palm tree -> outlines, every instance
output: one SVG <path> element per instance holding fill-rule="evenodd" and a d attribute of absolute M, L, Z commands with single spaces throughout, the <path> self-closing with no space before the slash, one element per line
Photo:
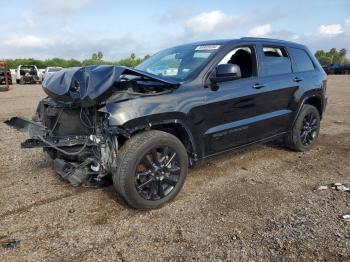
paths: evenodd
<path fill-rule="evenodd" d="M 337 53 L 337 52 L 336 48 L 331 48 L 329 52 L 331 59 L 331 63 L 333 64 L 334 63 L 334 59 Z"/>
<path fill-rule="evenodd" d="M 342 48 L 339 52 L 340 60 L 341 64 L 344 64 L 345 58 L 346 58 L 347 50 L 344 48 Z"/>

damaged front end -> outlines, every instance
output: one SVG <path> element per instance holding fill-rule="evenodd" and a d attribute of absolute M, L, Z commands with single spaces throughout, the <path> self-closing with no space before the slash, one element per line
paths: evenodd
<path fill-rule="evenodd" d="M 49 98 L 41 100 L 36 113 L 32 121 L 17 117 L 9 119 L 6 123 L 15 128 L 21 131 L 28 131 L 31 137 L 21 144 L 21 148 L 42 148 L 53 160 L 53 165 L 56 172 L 64 179 L 69 181 L 72 185 L 77 186 L 81 185 L 90 186 L 101 186 L 109 183 L 107 176 L 111 171 L 115 163 L 115 159 L 118 149 L 118 143 L 117 134 L 113 134 L 113 129 L 108 128 L 106 120 L 106 114 L 98 112 L 97 107 L 81 108 L 67 108 Z"/>
<path fill-rule="evenodd" d="M 22 148 L 42 148 L 53 160 L 54 169 L 63 179 L 67 180 L 74 186 L 102 186 L 111 184 L 111 174 L 116 165 L 116 157 L 118 153 L 119 144 L 127 139 L 130 134 L 120 126 L 110 126 L 108 121 L 109 113 L 101 109 L 106 105 L 107 101 L 114 103 L 146 95 L 158 95 L 168 91 L 175 87 L 175 83 L 170 82 L 153 75 L 125 67 L 105 66 L 91 66 L 93 67 L 74 68 L 61 71 L 48 77 L 43 84 L 43 89 L 49 96 L 40 101 L 35 114 L 31 121 L 18 117 L 12 118 L 5 123 L 21 131 L 29 132 L 30 138 L 21 144 Z"/>

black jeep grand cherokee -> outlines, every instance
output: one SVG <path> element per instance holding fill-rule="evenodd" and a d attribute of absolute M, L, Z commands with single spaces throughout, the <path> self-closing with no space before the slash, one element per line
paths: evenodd
<path fill-rule="evenodd" d="M 54 160 L 54 170 L 74 185 L 101 186 L 113 182 L 115 189 L 132 208 L 143 209 L 157 208 L 175 197 L 184 183 L 189 167 L 209 157 L 225 152 L 283 137 L 288 147 L 298 151 L 310 150 L 319 135 L 320 122 L 326 103 L 326 74 L 315 58 L 305 46 L 285 41 L 253 38 L 242 38 L 235 40 L 209 41 L 182 45 L 159 52 L 134 69 L 114 66 L 95 66 L 66 69 L 45 79 L 42 87 L 48 96 L 39 103 L 36 114 L 31 121 L 20 118 L 13 118 L 6 122 L 20 130 L 29 130 L 32 137 L 21 144 L 25 148 L 42 147 Z"/>

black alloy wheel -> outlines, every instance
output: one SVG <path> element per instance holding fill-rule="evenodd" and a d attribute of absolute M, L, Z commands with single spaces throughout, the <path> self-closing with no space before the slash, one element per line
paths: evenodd
<path fill-rule="evenodd" d="M 318 137 L 320 129 L 320 114 L 317 108 L 314 105 L 304 104 L 290 132 L 286 136 L 286 145 L 291 149 L 302 152 L 311 149 L 315 143 Z"/>
<path fill-rule="evenodd" d="M 158 208 L 172 200 L 180 191 L 185 181 L 188 170 L 188 155 L 186 149 L 181 141 L 175 136 L 167 132 L 156 130 L 148 130 L 135 135 L 128 140 L 120 149 L 117 156 L 116 168 L 113 173 L 113 180 L 114 186 L 118 194 L 133 208 L 142 210 Z"/>
<path fill-rule="evenodd" d="M 300 139 L 302 143 L 304 146 L 308 146 L 312 144 L 315 140 L 316 139 L 319 127 L 318 119 L 317 118 L 314 113 L 315 112 L 310 112 L 306 115 L 305 115 L 300 133 Z"/>
<path fill-rule="evenodd" d="M 178 156 L 174 149 L 168 146 L 163 146 L 161 147 L 155 147 L 145 154 L 142 158 L 136 169 L 135 176 L 135 186 L 137 191 L 144 199 L 151 200 L 158 200 L 163 198 L 167 196 L 175 187 L 179 180 L 181 172 L 181 168 L 179 162 Z"/>

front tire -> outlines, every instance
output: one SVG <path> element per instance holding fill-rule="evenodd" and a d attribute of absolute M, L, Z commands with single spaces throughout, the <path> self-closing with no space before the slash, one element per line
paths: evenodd
<path fill-rule="evenodd" d="M 311 149 L 314 145 L 318 137 L 320 128 L 320 115 L 316 107 L 306 104 L 304 104 L 295 122 L 291 132 L 287 135 L 286 140 L 286 145 L 291 149 L 296 151 L 303 152 Z"/>
<path fill-rule="evenodd" d="M 183 186 L 188 170 L 188 156 L 185 148 L 180 140 L 176 137 L 166 132 L 155 130 L 146 131 L 136 135 L 130 139 L 123 145 L 118 154 L 116 170 L 113 173 L 113 183 L 116 190 L 132 208 L 145 210 L 158 208 L 170 201 L 176 196 Z"/>

